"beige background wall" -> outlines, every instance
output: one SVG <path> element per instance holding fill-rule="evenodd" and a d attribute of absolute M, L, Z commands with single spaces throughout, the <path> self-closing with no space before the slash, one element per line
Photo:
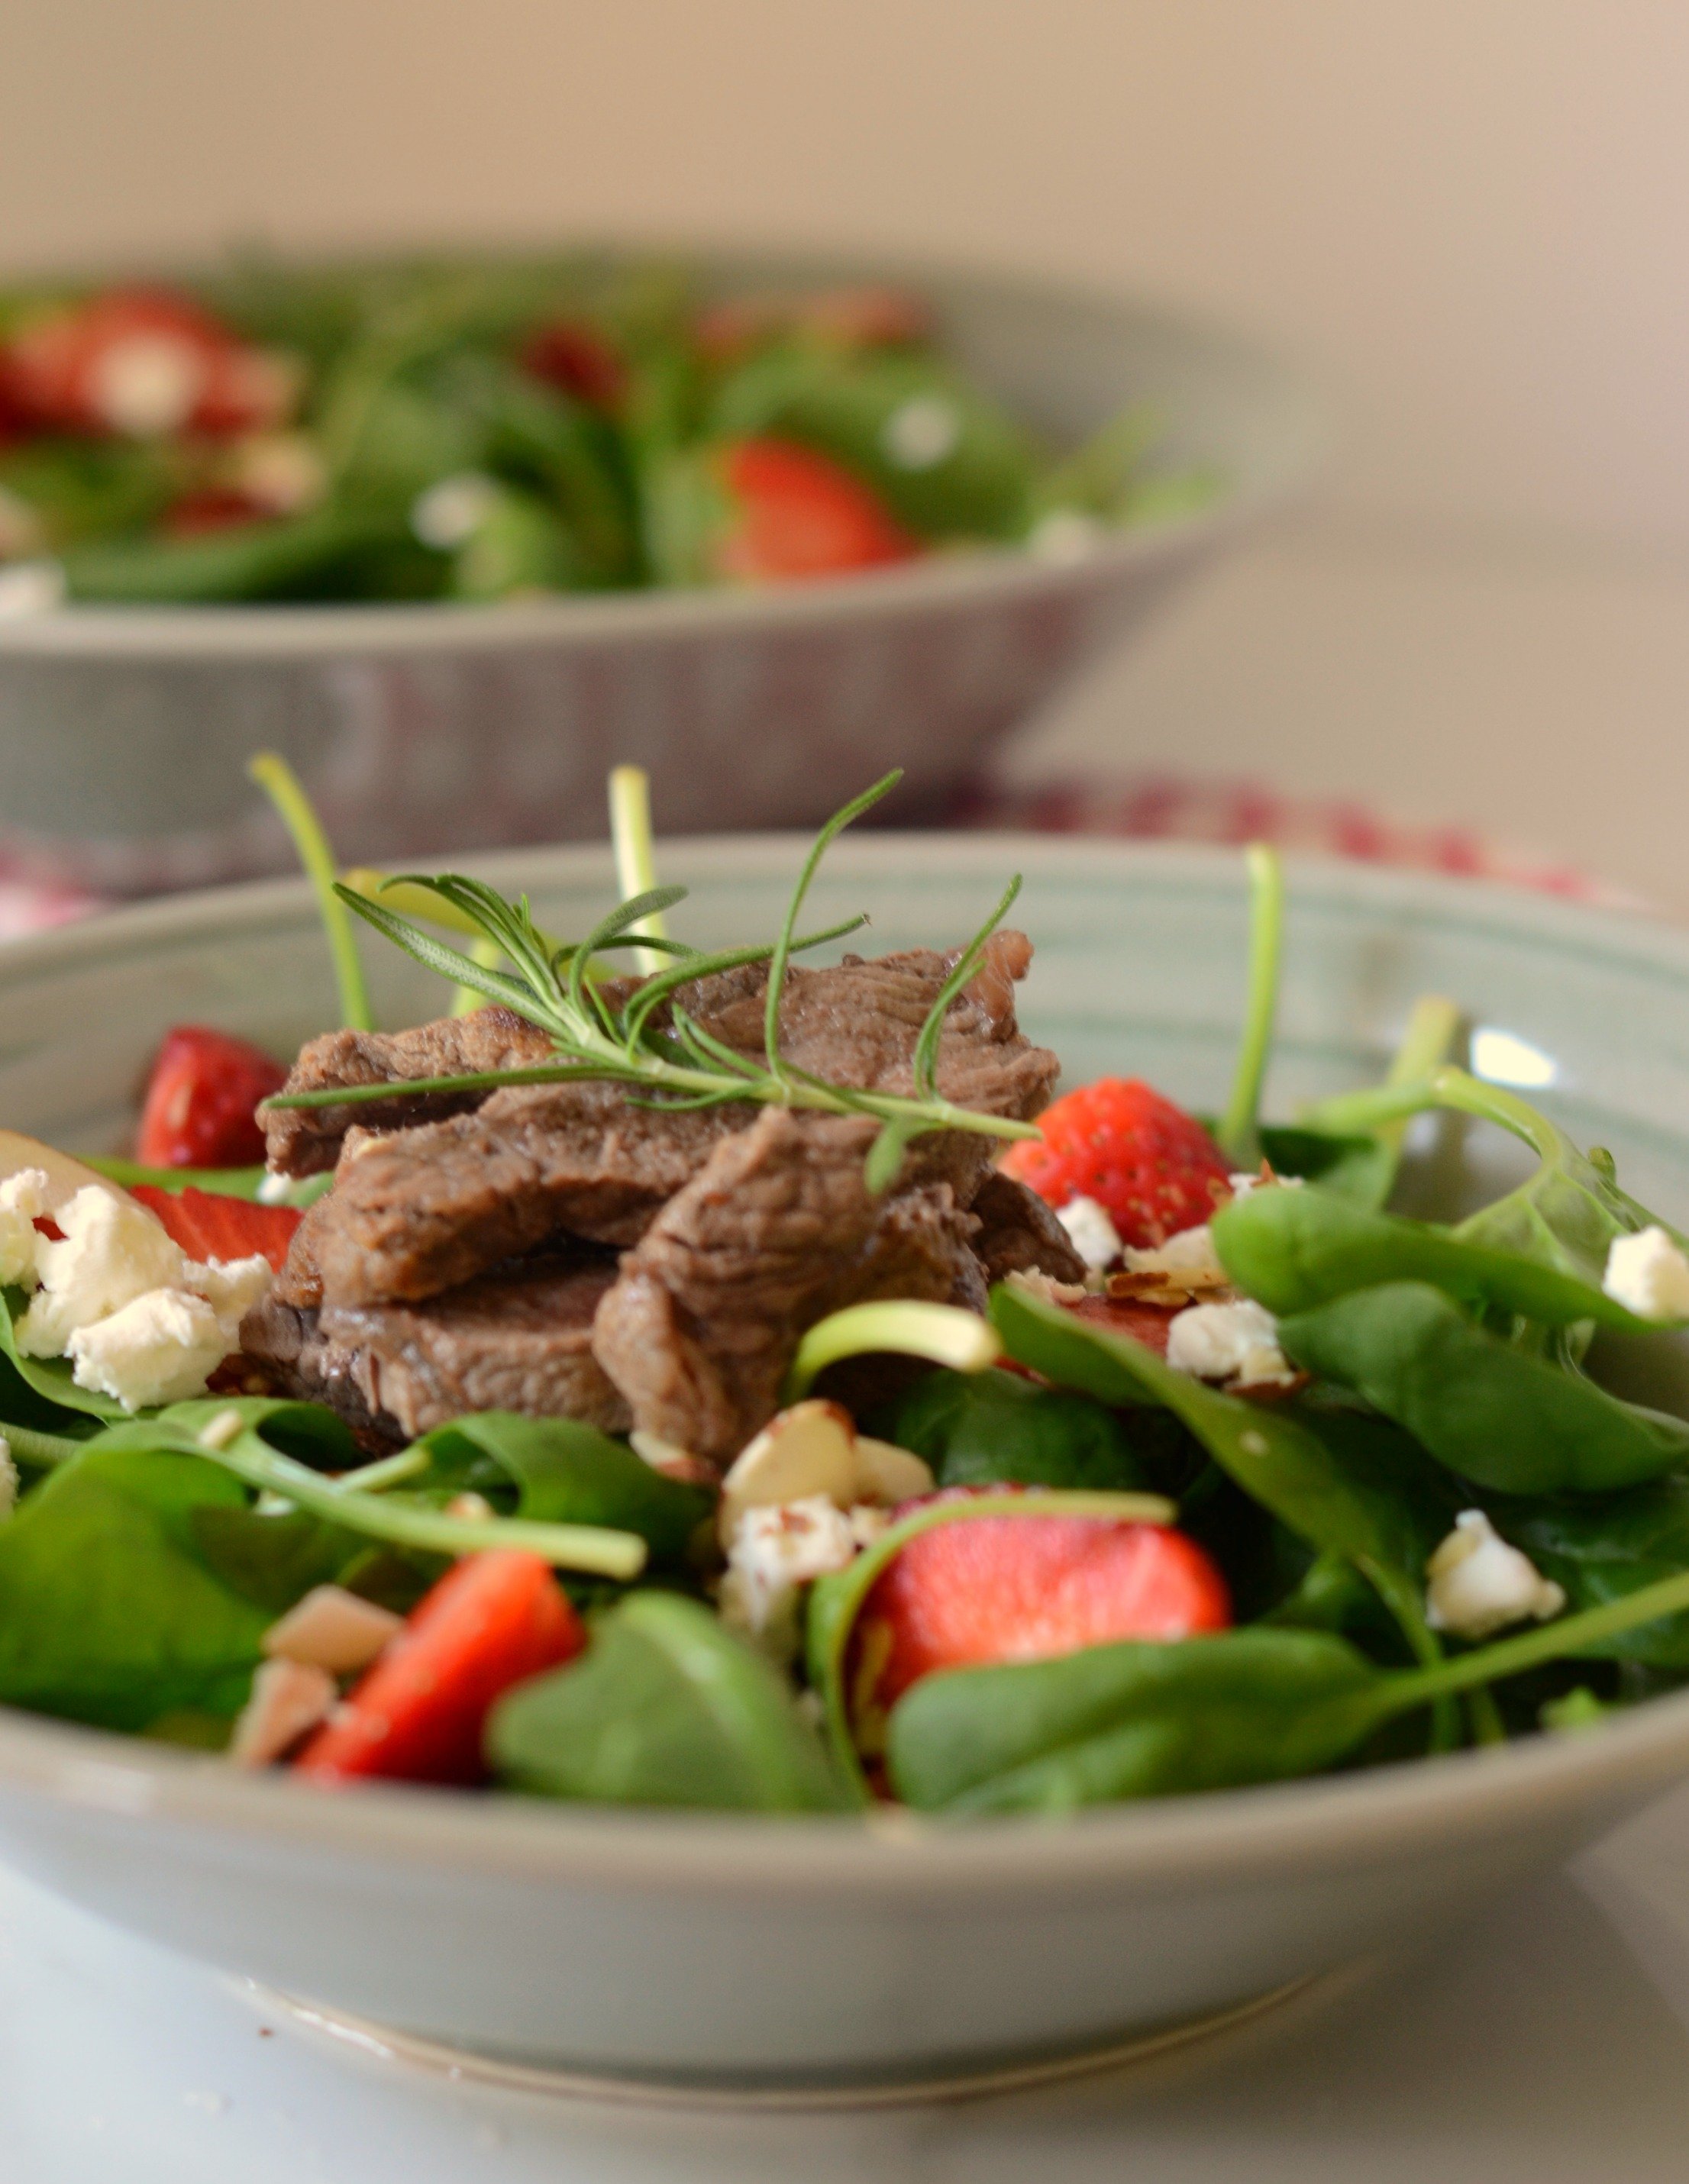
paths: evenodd
<path fill-rule="evenodd" d="M 292 242 L 578 229 L 863 242 L 1148 287 L 1254 325 L 1319 366 L 1347 413 L 1346 454 L 1310 512 L 1224 569 L 1020 748 L 1013 763 L 1251 772 L 1307 793 L 1363 795 L 1409 816 L 1469 818 L 1689 905 L 1680 815 L 1689 804 L 1689 14 L 1682 0 L 0 0 L 0 266 L 206 244 L 241 231 Z"/>

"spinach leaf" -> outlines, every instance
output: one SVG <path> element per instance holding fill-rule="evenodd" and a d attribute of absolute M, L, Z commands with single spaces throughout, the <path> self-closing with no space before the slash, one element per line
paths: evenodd
<path fill-rule="evenodd" d="M 0 1701 L 103 1726 L 133 1730 L 178 1708 L 230 1715 L 242 1703 L 271 1613 L 220 1580 L 203 1558 L 198 1528 L 209 1513 L 242 1511 L 247 1494 L 237 1480 L 202 1457 L 98 1441 L 65 1462 L 32 1491 L 0 1531 Z"/>
<path fill-rule="evenodd" d="M 536 1794 L 605 1802 L 782 1812 L 843 1810 L 854 1802 L 831 1769 L 822 1741 L 800 1713 L 780 1672 L 703 1606 L 680 1596 L 650 1591 L 634 1593 L 594 1619 L 588 1651 L 579 1660 L 519 1687 L 498 1704 L 488 1724 L 488 1750 L 495 1771 L 511 1786 Z"/>
<path fill-rule="evenodd" d="M 1564 1589 L 1574 1611 L 1627 1596 L 1643 1587 L 1689 1568 L 1689 1479 L 1678 1474 L 1608 1497 L 1545 1501 L 1490 1500 L 1487 1509 L 1497 1529 Z M 1677 1616 L 1592 1643 L 1590 1655 L 1640 1661 L 1658 1668 L 1689 1669 L 1689 1616 Z"/>
<path fill-rule="evenodd" d="M 1262 1151 L 1277 1174 L 1319 1184 L 1328 1190 L 1368 1208 L 1384 1206 L 1395 1181 L 1396 1149 L 1380 1134 L 1335 1134 L 1302 1126 L 1265 1126 L 1260 1133 Z"/>
<path fill-rule="evenodd" d="M 1424 1498 L 1399 1468 L 1363 1469 L 1335 1444 L 1350 1429 L 1317 1416 L 1242 1401 L 1176 1371 L 1146 1346 L 1005 1284 L 991 1292 L 990 1314 L 1011 1354 L 1060 1384 L 1079 1388 L 1106 1401 L 1150 1398 L 1174 1412 L 1240 1488 L 1319 1553 L 1338 1552 L 1360 1568 L 1397 1619 L 1419 1658 L 1433 1658 L 1438 1649 L 1424 1624 L 1420 1581 L 1431 1518 Z"/>
<path fill-rule="evenodd" d="M 671 1560 L 681 1557 L 697 1526 L 710 1516 L 715 1496 L 703 1489 L 675 1482 L 654 1469 L 627 1446 L 580 1422 L 560 1418 L 532 1418 L 501 1412 L 486 1412 L 452 1421 L 421 1438 L 438 1469 L 462 1474 L 479 1458 L 486 1458 L 517 1489 L 517 1512 L 524 1520 L 607 1527 L 639 1535 L 656 1555 Z"/>
<path fill-rule="evenodd" d="M 1581 1375 L 1522 1353 L 1474 1323 L 1440 1290 L 1419 1282 L 1399 1281 L 1362 1290 L 1279 1322 L 1279 1338 L 1288 1355 L 1308 1369 L 1352 1390 L 1408 1430 L 1437 1461 L 1463 1477 L 1502 1493 L 1603 1493 L 1658 1478 L 1689 1460 L 1689 1424 L 1618 1400 Z"/>
<path fill-rule="evenodd" d="M 889 1718 L 887 1752 L 889 1779 L 899 1797 L 915 1808 L 957 1812 L 1065 1811 L 1097 1802 L 1215 1789 L 1319 1772 L 1357 1747 L 1379 1719 L 1380 1673 L 1345 1641 L 1322 1633 L 1256 1628 L 1173 1642 L 1109 1644 L 1051 1660 L 958 1670 L 925 1677 L 901 1697 Z"/>
<path fill-rule="evenodd" d="M 895 1408 L 886 1425 L 886 1438 L 920 1455 L 931 1467 L 942 1487 L 1006 1482 L 1063 1488 L 1132 1490 L 1147 1485 L 1125 1423 L 1118 1412 L 1085 1396 L 1042 1389 L 1022 1376 L 989 1368 L 979 1374 L 935 1370 L 917 1384 Z"/>
<path fill-rule="evenodd" d="M 1372 1210 L 1312 1185 L 1297 1190 L 1258 1190 L 1221 1210 L 1211 1224 L 1216 1251 L 1235 1282 L 1277 1315 L 1300 1313 L 1355 1290 L 1396 1281 L 1426 1282 L 1468 1306 L 1502 1311 L 1547 1326 L 1569 1326 L 1587 1320 L 1640 1334 L 1652 1327 L 1591 1284 L 1536 1256 L 1471 1239 L 1469 1234 Z"/>
<path fill-rule="evenodd" d="M 219 1502 L 195 1508 L 190 1529 L 193 1545 L 206 1568 L 225 1586 L 277 1618 L 315 1585 L 339 1581 L 365 1553 L 365 1543 L 358 1536 L 298 1509 L 270 1513 Z"/>

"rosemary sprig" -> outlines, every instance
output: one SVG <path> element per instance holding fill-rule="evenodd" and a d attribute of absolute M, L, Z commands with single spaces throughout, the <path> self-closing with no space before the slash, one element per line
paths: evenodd
<path fill-rule="evenodd" d="M 526 897 L 510 902 L 484 883 L 460 874 L 404 875 L 386 883 L 426 916 L 426 901 L 440 906 L 430 922 L 478 935 L 488 944 L 469 953 L 354 887 L 337 883 L 334 896 L 426 968 L 527 1018 L 551 1036 L 557 1060 L 514 1069 L 405 1080 L 406 1095 L 547 1083 L 613 1082 L 644 1095 L 642 1104 L 675 1110 L 742 1101 L 875 1117 L 883 1124 L 865 1168 L 869 1189 L 878 1192 L 893 1181 L 910 1139 L 935 1129 L 956 1128 L 1006 1140 L 1037 1135 L 1033 1125 L 955 1105 L 937 1093 L 936 1063 L 945 1013 L 982 961 L 986 942 L 1019 889 L 1018 878 L 956 962 L 920 1030 L 915 1047 L 915 1092 L 910 1095 L 833 1084 L 798 1068 L 778 1051 L 779 1005 L 790 957 L 859 928 L 863 916 L 799 936 L 795 922 L 823 853 L 841 830 L 896 784 L 895 772 L 854 800 L 825 826 L 804 866 L 774 944 L 702 953 L 656 931 L 653 922 L 686 896 L 681 887 L 648 887 L 616 906 L 580 942 L 558 944 L 535 927 Z M 761 961 L 770 963 L 763 1054 L 751 1056 L 725 1046 L 674 1000 L 682 987 L 721 972 Z M 629 949 L 673 961 L 620 998 L 592 974 L 594 958 Z M 393 1097 L 394 1087 L 386 1083 L 278 1095 L 265 1105 L 281 1108 L 335 1106 Z"/>

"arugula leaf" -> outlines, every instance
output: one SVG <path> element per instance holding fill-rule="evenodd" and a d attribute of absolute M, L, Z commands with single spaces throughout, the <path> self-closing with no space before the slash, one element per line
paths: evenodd
<path fill-rule="evenodd" d="M 637 1592 L 594 1618 L 589 1649 L 579 1660 L 516 1688 L 496 1707 L 488 1725 L 488 1750 L 495 1769 L 510 1786 L 535 1794 L 604 1802 L 781 1812 L 844 1810 L 853 1802 L 778 1669 L 700 1604 L 677 1595 L 653 1591 Z"/>
<path fill-rule="evenodd" d="M 226 1717 L 242 1703 L 271 1613 L 220 1580 L 204 1560 L 198 1527 L 209 1514 L 242 1512 L 247 1496 L 240 1484 L 204 1458 L 98 1442 L 81 1450 L 31 1493 L 0 1531 L 0 1701 L 113 1729 L 137 1730 L 171 1709 L 191 1708 Z"/>

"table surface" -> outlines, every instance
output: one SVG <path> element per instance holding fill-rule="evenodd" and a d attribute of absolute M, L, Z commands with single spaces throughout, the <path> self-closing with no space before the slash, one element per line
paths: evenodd
<path fill-rule="evenodd" d="M 1115 2184 L 1126 2175 L 1179 2184 L 1578 2184 L 1622 2176 L 1627 2184 L 1683 2184 L 1689 2143 L 1689 1789 L 1625 1828 L 1570 1872 L 1546 1878 L 1496 1905 L 1419 1959 L 1376 1969 L 1195 2048 L 1040 2093 L 905 2111 L 800 2117 L 638 2111 L 494 2092 L 305 2044 L 208 1972 L 125 1937 L 0 1872 L 0 2135 L 7 2184 Z"/>

